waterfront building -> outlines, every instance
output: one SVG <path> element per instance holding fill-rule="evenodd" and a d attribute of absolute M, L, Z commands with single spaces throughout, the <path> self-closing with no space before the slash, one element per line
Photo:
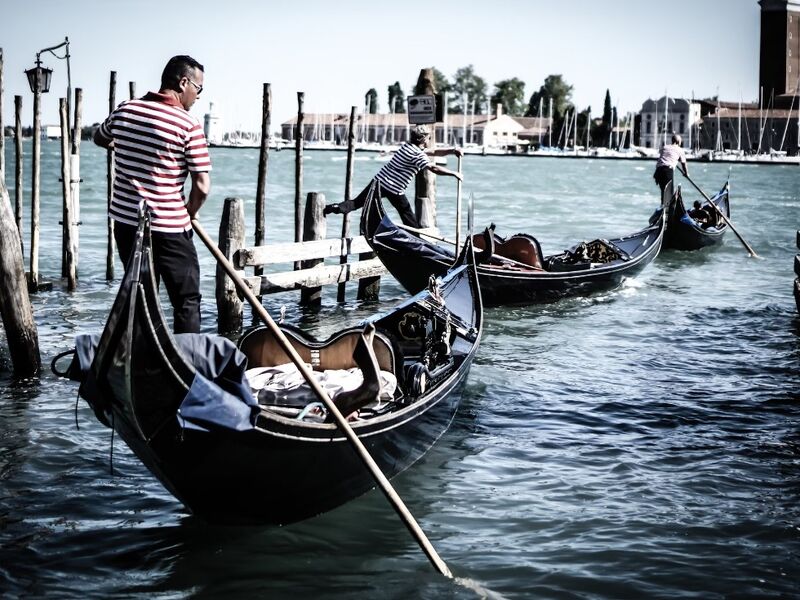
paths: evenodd
<path fill-rule="evenodd" d="M 680 134 L 684 139 L 684 146 L 688 148 L 694 148 L 697 128 L 701 121 L 701 108 L 699 103 L 681 98 L 672 98 L 665 96 L 657 100 L 648 99 L 643 103 L 641 111 L 641 125 L 638 145 L 647 148 L 659 148 L 670 141 L 671 135 L 675 133 Z"/>

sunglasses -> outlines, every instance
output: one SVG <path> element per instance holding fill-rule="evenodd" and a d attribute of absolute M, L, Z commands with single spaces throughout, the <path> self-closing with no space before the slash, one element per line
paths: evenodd
<path fill-rule="evenodd" d="M 197 95 L 201 94 L 203 90 L 203 85 L 199 85 L 187 77 L 187 81 L 193 85 L 197 91 Z"/>

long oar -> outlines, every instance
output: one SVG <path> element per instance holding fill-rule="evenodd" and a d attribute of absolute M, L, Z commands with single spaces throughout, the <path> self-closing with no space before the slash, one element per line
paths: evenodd
<path fill-rule="evenodd" d="M 446 564 L 439 556 L 414 518 L 379 467 L 328 395 L 321 387 L 297 352 L 250 289 L 244 282 L 228 260 L 208 236 L 204 229 L 196 219 L 192 219 L 192 225 L 195 231 L 221 266 L 250 303 L 253 309 L 263 321 L 322 402 L 348 440 L 371 473 L 378 485 L 432 564 L 443 575 L 452 579 L 452 575 Z"/>
<path fill-rule="evenodd" d="M 727 223 L 738 238 L 745 247 L 751 256 L 757 258 L 761 258 L 744 239 L 739 233 L 729 219 L 709 197 L 691 178 L 688 174 L 681 169 L 679 169 L 684 176 L 716 211 L 719 216 Z"/>

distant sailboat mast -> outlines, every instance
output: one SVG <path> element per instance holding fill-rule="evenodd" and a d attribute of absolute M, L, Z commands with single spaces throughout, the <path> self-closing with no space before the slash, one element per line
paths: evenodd
<path fill-rule="evenodd" d="M 548 147 L 552 147 L 552 136 L 553 114 L 553 101 L 551 96 L 549 99 L 549 109 L 548 142 Z"/>
<path fill-rule="evenodd" d="M 445 145 L 449 145 L 449 141 L 448 138 L 449 134 L 448 125 L 448 92 L 444 91 L 442 94 L 442 99 L 443 105 L 442 109 L 443 115 L 443 142 Z"/>
<path fill-rule="evenodd" d="M 540 98 L 538 112 L 538 126 L 539 130 L 538 135 L 538 140 L 539 148 L 541 148 L 542 142 L 542 131 L 541 127 L 542 113 L 543 98 L 541 96 Z"/>
<path fill-rule="evenodd" d="M 467 133 L 466 129 L 467 125 L 467 112 L 468 98 L 466 94 L 462 94 L 462 147 L 465 147 L 467 143 Z"/>
<path fill-rule="evenodd" d="M 740 99 L 738 105 L 737 133 L 737 153 L 741 153 L 741 92 L 740 95 Z"/>
<path fill-rule="evenodd" d="M 668 96 L 665 92 L 665 107 L 664 114 L 663 141 L 663 145 L 666 146 L 667 144 L 667 140 L 668 118 Z"/>

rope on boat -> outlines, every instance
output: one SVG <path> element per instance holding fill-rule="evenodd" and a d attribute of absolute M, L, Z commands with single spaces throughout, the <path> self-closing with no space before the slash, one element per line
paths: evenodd
<path fill-rule="evenodd" d="M 326 413 L 324 405 L 320 402 L 312 402 L 305 406 L 301 412 L 297 415 L 296 420 L 301 420 L 312 410 L 316 408 L 320 408 Z"/>

